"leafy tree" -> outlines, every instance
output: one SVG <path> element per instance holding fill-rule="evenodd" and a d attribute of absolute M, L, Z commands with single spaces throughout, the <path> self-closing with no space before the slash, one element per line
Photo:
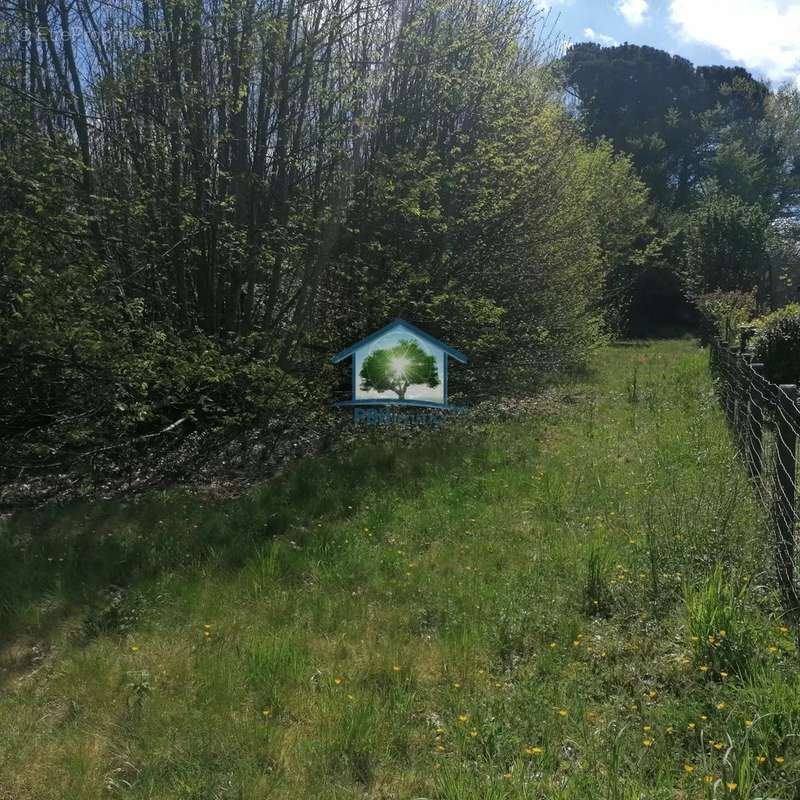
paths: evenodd
<path fill-rule="evenodd" d="M 795 84 L 788 84 L 781 87 L 767 99 L 767 127 L 774 137 L 779 178 L 775 191 L 777 216 L 796 219 L 798 206 L 800 206 L 800 90 Z"/>
<path fill-rule="evenodd" d="M 427 354 L 414 340 L 403 340 L 391 348 L 373 351 L 364 361 L 360 373 L 362 390 L 374 390 L 378 392 L 394 391 L 402 401 L 409 387 L 415 385 L 425 385 L 433 389 L 440 384 L 435 356 Z"/>
<path fill-rule="evenodd" d="M 695 155 L 703 139 L 699 118 L 701 83 L 691 63 L 684 59 L 653 48 L 627 44 L 607 49 L 593 43 L 581 43 L 570 49 L 563 60 L 562 67 L 565 83 L 577 100 L 579 113 L 591 139 L 609 138 L 617 151 L 628 153 L 657 201 L 670 205 L 676 197 L 683 200 L 696 173 Z"/>
<path fill-rule="evenodd" d="M 758 205 L 749 205 L 739 198 L 714 191 L 690 216 L 687 228 L 687 278 L 690 285 L 703 291 L 765 288 L 766 274 L 766 254 L 769 218 Z"/>
<path fill-rule="evenodd" d="M 769 137 L 764 138 L 761 123 L 765 116 L 768 88 L 740 67 L 713 66 L 696 68 L 687 60 L 651 47 L 626 44 L 605 49 L 594 43 L 582 43 L 570 49 L 561 64 L 563 80 L 577 102 L 577 110 L 592 139 L 608 138 L 617 150 L 630 155 L 657 202 L 666 207 L 685 208 L 693 202 L 692 192 L 708 177 L 714 177 L 714 163 L 720 144 L 733 148 L 740 142 L 754 160 L 761 160 L 763 168 L 774 163 L 774 149 Z M 732 152 L 718 158 L 722 171 L 726 172 Z"/>
<path fill-rule="evenodd" d="M 0 415 L 1 479 L 35 468 L 68 471 L 76 462 L 98 464 L 98 452 L 113 459 L 131 444 L 160 465 L 159 443 L 191 431 L 196 437 L 287 436 L 287 408 L 301 424 L 321 416 L 336 387 L 326 355 L 400 315 L 471 352 L 472 364 L 454 375 L 454 393 L 524 390 L 542 375 L 580 365 L 600 337 L 604 321 L 603 296 L 640 250 L 643 187 L 628 162 L 605 145 L 587 145 L 574 118 L 561 106 L 541 37 L 529 37 L 537 13 L 535 0 L 326 0 L 136 1 L 135 8 L 55 1 L 8 5 L 0 10 L 1 30 L 31 33 L 0 38 L 0 183 L 9 190 L 0 196 Z"/>
<path fill-rule="evenodd" d="M 800 185 L 800 141 L 797 136 L 800 104 L 796 90 L 787 87 L 775 94 L 742 67 L 693 66 L 689 61 L 649 47 L 627 45 L 605 48 L 591 42 L 573 46 L 558 64 L 565 88 L 574 98 L 574 110 L 592 141 L 609 140 L 617 152 L 628 154 L 649 189 L 654 207 L 651 219 L 652 240 L 643 244 L 633 261 L 641 268 L 629 274 L 635 287 L 630 296 L 634 317 L 652 317 L 652 309 L 672 308 L 675 319 L 685 316 L 686 294 L 700 290 L 759 288 L 763 300 L 768 288 L 765 280 L 767 231 L 771 218 L 795 213 Z"/>

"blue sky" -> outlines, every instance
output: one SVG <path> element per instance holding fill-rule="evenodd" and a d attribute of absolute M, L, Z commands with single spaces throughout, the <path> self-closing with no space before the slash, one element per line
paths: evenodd
<path fill-rule="evenodd" d="M 758 76 L 779 84 L 785 81 L 796 81 L 800 86 L 800 0 L 539 0 L 538 5 L 549 12 L 550 21 L 567 40 L 574 42 L 592 40 L 605 45 L 627 42 L 653 46 L 685 57 L 697 64 L 741 64 Z"/>

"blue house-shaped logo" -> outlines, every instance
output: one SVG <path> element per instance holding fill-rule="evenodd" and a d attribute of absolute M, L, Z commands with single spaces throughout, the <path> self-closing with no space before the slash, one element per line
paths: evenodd
<path fill-rule="evenodd" d="M 352 400 L 336 403 L 345 407 L 378 405 L 407 406 L 438 409 L 453 408 L 448 405 L 447 374 L 449 356 L 463 365 L 467 363 L 466 356 L 405 321 L 398 319 L 362 340 L 336 354 L 331 361 L 336 364 L 353 357 Z"/>

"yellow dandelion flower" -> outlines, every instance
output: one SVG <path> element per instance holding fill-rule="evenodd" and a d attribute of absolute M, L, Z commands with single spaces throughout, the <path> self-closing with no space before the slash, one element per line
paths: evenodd
<path fill-rule="evenodd" d="M 394 665 L 392 668 L 394 672 L 399 672 L 401 671 L 401 667 L 398 665 Z"/>
<path fill-rule="evenodd" d="M 469 715 L 465 713 L 459 714 L 458 719 L 458 720 L 463 723 L 469 720 Z"/>
<path fill-rule="evenodd" d="M 673 726 L 667 726 L 666 731 L 667 734 L 671 734 L 674 733 L 674 729 Z"/>
<path fill-rule="evenodd" d="M 783 756 L 776 756 L 774 760 L 775 760 L 775 763 L 780 765 L 784 763 L 785 759 Z"/>
<path fill-rule="evenodd" d="M 567 710 L 562 708 L 558 712 L 559 716 L 564 717 L 568 716 L 568 712 Z"/>
<path fill-rule="evenodd" d="M 355 699 L 353 695 L 352 694 L 348 694 L 346 695 L 347 699 L 351 701 Z"/>
<path fill-rule="evenodd" d="M 452 685 L 453 688 L 457 689 L 461 688 L 461 684 L 457 682 L 454 682 Z"/>
<path fill-rule="evenodd" d="M 503 777 L 505 780 L 510 780 L 512 777 L 512 773 L 505 773 L 504 772 Z"/>
<path fill-rule="evenodd" d="M 525 752 L 529 755 L 539 755 L 544 752 L 543 748 L 538 746 L 529 746 L 525 748 Z"/>
<path fill-rule="evenodd" d="M 701 673 L 704 673 L 708 671 L 709 667 L 706 665 L 702 665 L 698 668 Z"/>
<path fill-rule="evenodd" d="M 706 784 L 710 784 L 714 782 L 717 780 L 715 776 L 711 775 L 705 775 L 704 777 L 704 781 Z"/>
<path fill-rule="evenodd" d="M 443 752 L 445 751 L 445 747 L 443 745 L 439 744 L 437 744 L 435 749 L 436 749 L 437 752 Z"/>
<path fill-rule="evenodd" d="M 652 730 L 652 726 L 650 725 L 644 725 L 643 727 L 643 731 L 645 732 L 649 732 Z"/>
<path fill-rule="evenodd" d="M 334 678 L 334 683 L 337 685 L 341 685 L 343 681 L 343 678 L 338 676 Z"/>
<path fill-rule="evenodd" d="M 720 671 L 719 675 L 724 681 L 728 676 L 728 672 L 722 671 Z"/>
<path fill-rule="evenodd" d="M 719 751 L 723 748 L 723 743 L 714 741 L 716 742 L 712 742 L 712 746 L 715 750 Z"/>
<path fill-rule="evenodd" d="M 700 715 L 699 719 L 703 721 L 707 721 L 708 719 L 709 718 L 705 715 Z"/>
<path fill-rule="evenodd" d="M 203 627 L 206 630 L 210 630 L 212 626 L 209 624 L 204 624 Z"/>
<path fill-rule="evenodd" d="M 469 731 L 469 736 L 474 738 L 478 736 L 478 731 L 475 729 L 473 729 Z"/>
<path fill-rule="evenodd" d="M 642 745 L 647 748 L 653 747 L 654 741 L 652 738 L 646 738 L 642 740 Z"/>
<path fill-rule="evenodd" d="M 689 774 L 693 773 L 695 770 L 695 766 L 690 764 L 684 764 L 683 768 L 686 773 Z"/>
<path fill-rule="evenodd" d="M 770 653 L 774 654 L 778 652 L 779 648 L 775 645 L 771 645 L 767 648 Z"/>
<path fill-rule="evenodd" d="M 735 782 L 727 782 L 726 784 L 726 788 L 727 788 L 729 792 L 734 792 L 737 788 L 738 784 Z"/>
<path fill-rule="evenodd" d="M 744 722 L 744 726 L 749 729 L 750 727 L 751 729 L 753 725 L 753 721 L 751 720 L 745 720 Z"/>
<path fill-rule="evenodd" d="M 722 710 L 726 708 L 726 706 L 725 702 L 720 702 L 716 704 L 717 711 L 718 710 Z"/>
<path fill-rule="evenodd" d="M 651 700 L 655 700 L 657 697 L 657 693 L 655 690 L 651 690 L 648 694 L 648 698 Z"/>
<path fill-rule="evenodd" d="M 270 708 L 264 708 L 262 711 L 262 715 L 266 718 L 270 717 L 272 714 L 272 709 Z"/>
<path fill-rule="evenodd" d="M 687 730 L 692 731 L 694 731 L 696 728 L 696 724 L 694 723 L 689 723 L 687 726 Z"/>
<path fill-rule="evenodd" d="M 721 629 L 718 634 L 720 638 L 725 638 L 726 636 L 726 631 L 725 629 Z"/>
<path fill-rule="evenodd" d="M 691 641 L 699 641 L 699 636 L 696 636 L 694 635 L 690 637 L 691 639 Z"/>
<path fill-rule="evenodd" d="M 782 626 L 779 628 L 779 632 L 783 634 L 785 634 L 789 633 L 789 628 L 786 626 Z"/>
<path fill-rule="evenodd" d="M 137 645 L 132 645 L 130 649 L 131 649 L 132 652 L 138 652 L 140 649 L 141 648 Z"/>
<path fill-rule="evenodd" d="M 756 756 L 756 760 L 758 764 L 762 764 L 766 763 L 767 759 L 767 757 L 763 755 Z"/>

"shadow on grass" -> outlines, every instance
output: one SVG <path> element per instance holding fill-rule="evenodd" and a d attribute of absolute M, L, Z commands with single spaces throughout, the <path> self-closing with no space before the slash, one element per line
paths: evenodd
<path fill-rule="evenodd" d="M 355 514 L 365 495 L 389 490 L 398 499 L 417 496 L 434 474 L 450 473 L 468 457 L 471 469 L 479 469 L 489 452 L 485 439 L 457 425 L 413 439 L 388 432 L 364 434 L 363 440 L 320 457 L 302 459 L 280 476 L 236 499 L 205 501 L 182 490 L 146 494 L 128 502 L 116 500 L 88 502 L 21 513 L 0 523 L 0 649 L 21 636 L 43 640 L 64 618 L 83 615 L 97 627 L 107 623 L 114 630 L 115 600 L 163 573 L 189 568 L 212 559 L 223 569 L 239 568 L 264 541 L 291 532 L 294 542 L 325 534 L 312 532 L 310 523 L 334 523 Z"/>

